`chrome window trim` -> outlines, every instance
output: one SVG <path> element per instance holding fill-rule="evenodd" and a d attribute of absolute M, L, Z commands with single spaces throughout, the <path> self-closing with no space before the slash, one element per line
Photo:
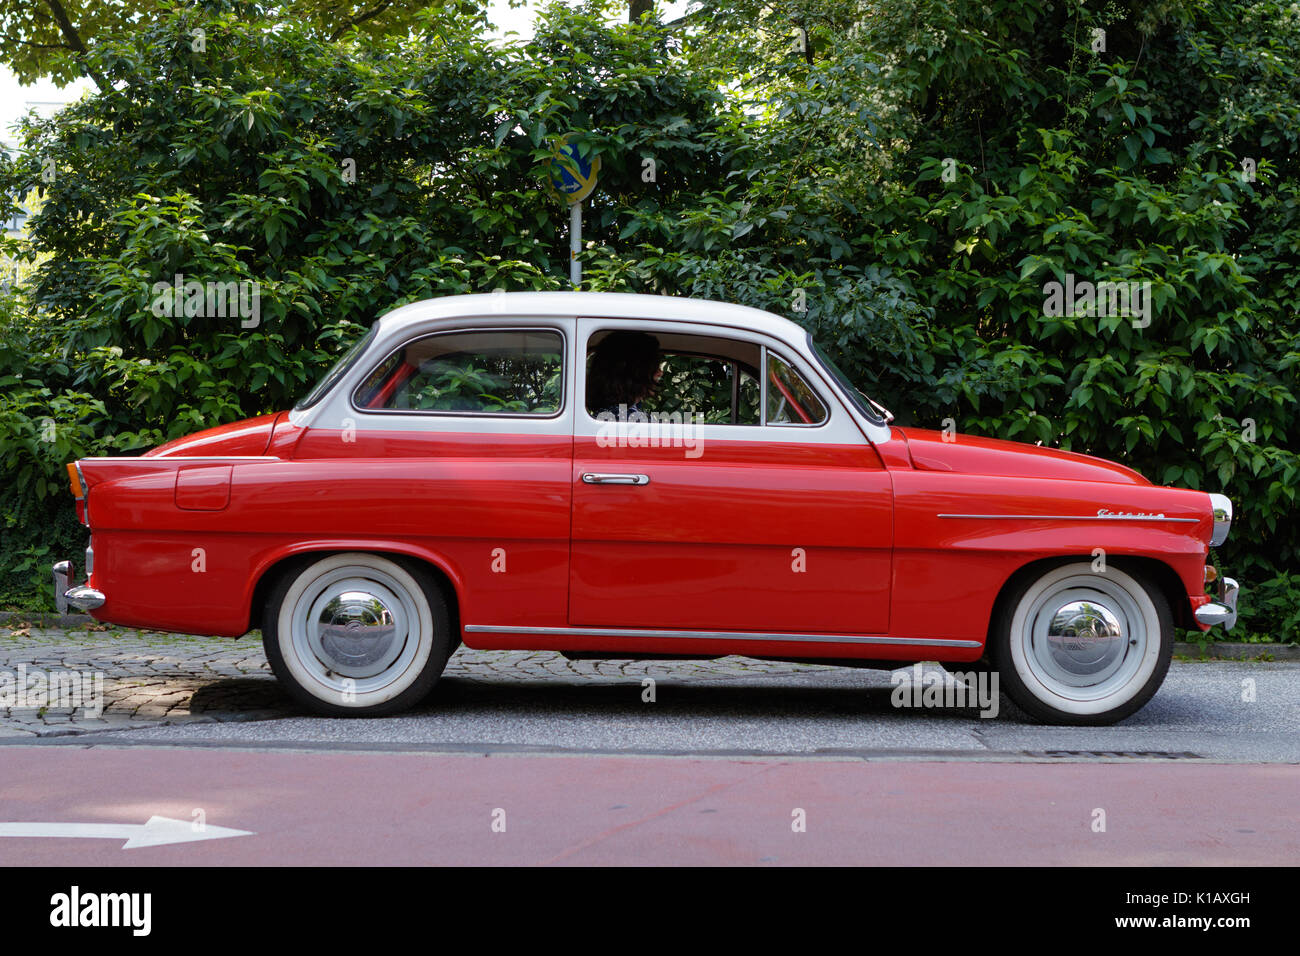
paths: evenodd
<path fill-rule="evenodd" d="M 935 647 L 979 647 L 983 644 L 976 640 L 804 633 L 760 632 L 580 627 L 537 627 L 490 625 L 465 625 L 464 630 L 469 633 L 498 634 L 521 634 L 550 636 L 652 638 L 706 640 L 734 640 L 780 642 L 833 643 Z"/>
<path fill-rule="evenodd" d="M 762 416 L 762 386 L 765 346 L 742 337 L 723 334 L 706 334 L 693 331 L 682 332 L 674 329 L 675 334 L 685 334 L 698 335 L 703 338 L 722 338 L 753 345 L 757 344 L 760 350 L 757 380 L 760 386 L 760 421 L 755 423 L 728 422 L 708 423 L 712 425 L 755 429 L 763 427 Z M 684 355 L 725 363 L 733 367 L 732 396 L 732 409 L 733 417 L 738 411 L 740 365 L 738 360 L 703 353 L 689 352 L 677 352 L 673 354 Z M 604 424 L 610 423 L 592 415 L 585 402 L 587 357 L 585 353 L 582 357 L 584 401 L 575 404 L 575 416 L 582 415 L 589 420 Z M 597 328 L 587 334 L 584 352 L 588 351 L 591 336 L 604 330 Z M 579 320 L 588 320 L 599 321 L 601 317 L 579 316 Z M 654 424 L 646 420 L 642 425 Z M 646 417 L 657 413 L 647 412 Z M 624 327 L 616 326 L 615 331 Z"/>
<path fill-rule="evenodd" d="M 709 329 L 709 334 L 742 334 L 766 337 L 799 356 L 805 355 L 807 330 L 781 316 L 743 305 L 684 297 L 595 292 L 510 292 L 445 296 L 407 304 L 387 312 L 376 321 L 378 330 L 367 351 L 387 352 L 393 343 L 413 335 L 445 329 L 480 327 L 500 323 L 504 314 L 513 325 L 555 325 L 574 330 L 576 316 L 600 315 L 608 319 L 663 322 L 671 328 Z M 355 385 L 359 362 L 318 403 L 307 409 L 291 409 L 287 420 L 297 428 L 337 428 L 351 413 L 349 404 L 338 400 L 339 393 L 350 394 Z M 819 363 L 812 362 L 814 372 L 807 379 L 821 383 L 820 391 L 832 397 L 857 435 L 877 444 L 893 441 L 891 429 L 862 414 L 842 393 L 839 385 L 829 379 Z M 462 420 L 384 418 L 384 428 L 404 430 L 460 430 L 465 426 Z M 476 418 L 482 431 L 506 432 L 517 428 L 517 419 Z M 573 371 L 568 381 L 573 395 L 578 361 L 576 351 L 568 355 Z M 563 434 L 562 419 L 541 430 L 546 434 Z M 834 422 L 831 429 L 838 433 L 841 426 Z"/>
<path fill-rule="evenodd" d="M 763 352 L 764 367 L 762 371 L 764 386 L 769 378 L 767 363 L 769 355 L 774 355 L 803 380 L 823 407 L 825 413 L 823 419 L 814 423 L 792 422 L 767 422 L 766 393 L 766 387 L 763 393 L 763 403 L 761 422 L 763 427 L 812 429 L 824 427 L 829 424 L 831 416 L 831 405 L 822 398 L 814 387 L 808 384 L 808 376 L 802 373 L 798 365 L 785 358 L 783 353 L 764 347 Z"/>
<path fill-rule="evenodd" d="M 657 329 L 675 334 L 731 339 L 759 346 L 764 366 L 760 383 L 760 400 L 765 417 L 766 387 L 766 351 L 773 350 L 812 387 L 826 408 L 826 419 L 817 425 L 747 424 L 713 423 L 692 426 L 695 434 L 707 441 L 752 441 L 778 443 L 813 442 L 831 444 L 870 444 L 871 438 L 838 391 L 827 382 L 819 367 L 810 362 L 795 345 L 770 335 L 764 331 L 700 321 L 670 319 L 594 315 L 585 312 L 577 317 L 576 352 L 581 354 L 582 361 L 575 360 L 575 373 L 583 378 L 575 386 L 574 395 L 585 395 L 586 353 L 591 335 L 609 329 L 632 329 L 654 333 Z M 643 423 L 603 422 L 592 418 L 585 408 L 585 402 L 574 401 L 575 437 L 600 437 L 600 427 L 613 426 L 620 437 L 630 428 L 651 429 L 643 434 L 650 438 L 662 434 L 655 430 L 679 427 L 671 423 Z M 789 348 L 772 348 L 772 341 Z"/>
<path fill-rule="evenodd" d="M 298 428 L 336 430 L 351 427 L 361 431 L 409 432 L 421 435 L 473 432 L 500 435 L 527 434 L 554 437 L 572 437 L 572 401 L 567 399 L 557 416 L 476 414 L 470 415 L 426 414 L 397 409 L 381 415 L 377 410 L 358 410 L 350 401 L 359 383 L 378 365 L 366 359 L 356 364 L 323 401 L 309 410 L 289 412 L 288 421 Z M 531 302 L 533 294 L 513 293 L 500 296 L 468 296 L 434 300 L 397 310 L 380 319 L 381 331 L 371 346 L 375 354 L 390 355 L 392 350 L 413 340 L 441 332 L 469 332 L 507 327 L 526 331 L 538 329 L 561 330 L 565 343 L 564 357 L 570 370 L 564 375 L 563 388 L 566 396 L 574 394 L 575 319 L 572 315 L 540 314 L 496 305 L 510 302 L 512 295 Z M 459 302 L 463 308 L 466 298 L 492 304 L 491 314 L 469 315 L 459 313 L 427 318 L 426 312 L 446 311 L 446 302 Z M 411 318 L 394 323 L 390 317 L 405 313 Z"/>
<path fill-rule="evenodd" d="M 361 414 L 387 416 L 410 416 L 469 419 L 510 419 L 532 421 L 558 420 L 565 416 L 568 397 L 567 372 L 563 365 L 570 351 L 568 337 L 561 326 L 538 325 L 534 326 L 488 326 L 468 328 L 451 328 L 426 332 L 409 337 L 390 348 L 379 362 L 367 364 L 368 371 L 347 392 L 347 400 L 351 409 Z M 524 412 L 484 412 L 425 409 L 362 408 L 356 404 L 356 393 L 366 378 L 398 352 L 415 342 L 440 336 L 475 333 L 508 332 L 525 332 L 552 331 L 561 337 L 561 400 L 555 412 L 544 415 Z M 361 364 L 359 355 L 356 365 Z"/>

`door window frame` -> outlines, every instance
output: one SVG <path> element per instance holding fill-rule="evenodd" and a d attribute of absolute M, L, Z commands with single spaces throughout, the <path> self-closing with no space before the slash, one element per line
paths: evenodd
<path fill-rule="evenodd" d="M 807 376 L 801 373 L 797 364 L 786 358 L 784 354 L 765 345 L 761 345 L 762 376 L 760 400 L 761 404 L 760 424 L 764 427 L 812 429 L 823 427 L 829 423 L 831 415 L 830 406 L 819 391 L 809 382 Z M 824 417 L 816 422 L 769 422 L 767 418 L 767 406 L 768 384 L 770 377 L 768 369 L 768 355 L 774 355 L 798 376 L 824 409 Z"/>
<path fill-rule="evenodd" d="M 347 399 L 349 407 L 360 414 L 388 416 L 392 415 L 430 417 L 445 419 L 510 419 L 541 422 L 561 419 L 567 412 L 570 372 L 565 366 L 572 353 L 565 329 L 558 325 L 518 326 L 514 325 L 468 326 L 427 331 L 411 336 L 390 349 L 381 360 L 368 365 L 367 370 L 349 389 Z M 357 393 L 369 376 L 400 352 L 416 342 L 441 336 L 486 333 L 493 332 L 553 332 L 560 337 L 560 400 L 555 412 L 544 414 L 526 412 L 377 408 L 359 406 L 356 402 Z"/>
<path fill-rule="evenodd" d="M 820 369 L 805 359 L 788 343 L 762 333 L 696 321 L 681 322 L 668 319 L 613 317 L 587 314 L 578 316 L 575 343 L 574 394 L 584 398 L 574 402 L 574 436 L 580 438 L 599 437 L 601 427 L 615 426 L 619 431 L 630 428 L 651 429 L 648 435 L 656 435 L 655 429 L 682 427 L 673 423 L 633 422 L 601 422 L 587 411 L 585 398 L 588 353 L 592 336 L 603 331 L 626 330 L 727 339 L 759 347 L 762 364 L 760 386 L 760 424 L 701 424 L 693 426 L 701 437 L 708 440 L 784 442 L 811 442 L 837 444 L 870 445 L 870 441 L 852 415 L 845 409 L 837 392 L 826 380 Z M 821 423 L 766 423 L 766 353 L 769 349 L 796 371 L 825 407 L 827 414 Z"/>

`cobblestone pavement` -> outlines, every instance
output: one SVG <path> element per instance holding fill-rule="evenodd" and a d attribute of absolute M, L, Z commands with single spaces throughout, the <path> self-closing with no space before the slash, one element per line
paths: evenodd
<path fill-rule="evenodd" d="M 189 723 L 264 720 L 301 713 L 275 681 L 257 635 L 236 639 L 139 632 L 101 625 L 79 630 L 30 627 L 0 627 L 0 701 L 21 706 L 0 706 L 0 737 L 49 736 Z M 462 646 L 449 662 L 444 676 L 472 680 L 530 680 L 564 678 L 596 683 L 623 683 L 650 674 L 657 678 L 721 680 L 787 676 L 840 668 L 753 660 L 740 657 L 685 661 L 571 661 L 554 652 L 508 651 L 476 651 Z M 60 682 L 71 671 L 76 677 L 76 688 L 85 695 L 49 702 L 47 687 Z M 28 688 L 25 700 L 14 699 L 23 680 Z"/>

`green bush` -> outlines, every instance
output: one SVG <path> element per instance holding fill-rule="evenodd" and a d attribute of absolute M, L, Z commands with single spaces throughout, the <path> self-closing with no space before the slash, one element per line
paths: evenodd
<path fill-rule="evenodd" d="M 1265 600 L 1245 618 L 1249 627 L 1294 641 L 1300 634 L 1289 608 L 1300 602 L 1294 576 L 1300 543 L 1295 513 L 1300 471 L 1295 445 L 1300 384 L 1300 100 L 1300 10 L 1277 0 L 1053 4 L 1008 0 L 885 0 L 848 4 L 804 1 L 709 7 L 711 56 L 736 59 L 732 37 L 741 36 L 752 122 L 762 132 L 744 140 L 748 170 L 742 187 L 701 198 L 704 226 L 642 242 L 635 253 L 608 250 L 617 277 L 734 299 L 789 313 L 797 290 L 806 291 L 807 312 L 793 315 L 819 334 L 856 378 L 908 423 L 938 428 L 948 418 L 962 431 L 1052 445 L 1126 462 L 1156 482 L 1227 493 L 1237 507 L 1234 532 L 1220 554 L 1224 568 L 1244 582 L 1247 608 L 1257 590 Z M 1047 314 L 1044 283 L 1071 274 L 1082 280 L 1151 283 L 1151 322 L 1121 315 Z M 663 217 L 631 210 L 627 235 L 666 229 Z M 790 49 L 790 22 L 807 24 L 809 57 Z"/>
<path fill-rule="evenodd" d="M 290 406 L 375 316 L 407 301 L 471 291 L 563 288 L 567 278 L 566 206 L 549 188 L 545 170 L 556 136 L 583 132 L 582 148 L 604 150 L 603 195 L 654 199 L 673 215 L 693 209 L 695 189 L 719 187 L 734 165 L 710 137 L 726 119 L 718 72 L 707 66 L 683 70 L 672 38 L 660 27 L 606 29 L 605 11 L 553 8 L 533 42 L 500 49 L 486 42 L 482 12 L 453 4 L 421 14 L 410 36 L 335 40 L 309 18 L 275 17 L 250 4 L 213 0 L 168 9 L 127 31 L 99 36 L 90 63 L 116 89 L 87 96 L 52 118 L 27 121 L 20 151 L 0 159 L 0 197 L 39 197 L 25 241 L 4 240 L 6 257 L 31 265 L 31 277 L 0 311 L 0 472 L 19 493 L 4 505 L 0 563 L 0 604 L 47 603 L 49 586 L 31 579 L 33 559 L 79 552 L 85 540 L 72 522 L 64 464 L 84 455 L 129 454 L 200 429 Z M 155 312 L 155 284 L 171 284 L 178 274 L 189 279 L 258 284 L 261 321 Z M 670 178 L 646 191 L 639 157 L 669 150 L 676 156 Z M 614 206 L 593 204 L 586 231 L 597 242 L 616 238 Z M 206 50 L 194 49 L 192 30 L 205 30 Z"/>
<path fill-rule="evenodd" d="M 9 512 L 1 581 L 33 546 L 45 497 L 62 489 L 61 463 L 79 454 L 127 453 L 186 432 L 289 405 L 373 316 L 405 300 L 495 288 L 564 288 L 568 268 L 564 205 L 548 191 L 544 169 L 555 136 L 572 131 L 604 160 L 600 189 L 586 205 L 584 287 L 703 296 L 763 307 L 803 322 L 900 421 L 1065 447 L 1132 464 L 1154 481 L 1226 492 L 1238 506 L 1236 530 L 1221 552 L 1225 570 L 1244 581 L 1243 629 L 1296 639 L 1296 430 L 1300 316 L 1300 13 L 1281 0 L 1140 0 L 1129 5 L 991 0 L 752 0 L 700 5 L 685 28 L 607 23 L 620 5 L 552 6 L 532 42 L 494 47 L 465 8 L 424 13 L 410 37 L 334 42 L 308 23 L 245 20 L 242 5 L 213 0 L 171 12 L 95 49 L 94 66 L 118 86 L 27 127 L 22 151 L 0 164 L 0 195 L 43 197 L 29 228 L 36 276 L 6 315 L 0 468 L 26 501 Z M 175 275 L 260 283 L 261 324 L 153 315 L 148 290 Z M 1146 326 L 1117 315 L 1046 314 L 1044 282 L 1066 278 L 1151 283 L 1153 311 Z M 208 51 L 193 51 L 188 32 L 202 22 Z M 806 26 L 806 43 L 792 44 L 792 22 Z"/>

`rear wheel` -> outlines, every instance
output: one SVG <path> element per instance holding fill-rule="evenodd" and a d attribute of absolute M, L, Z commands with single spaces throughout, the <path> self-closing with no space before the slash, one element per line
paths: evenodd
<path fill-rule="evenodd" d="M 1174 627 L 1169 604 L 1158 587 L 1141 573 L 1110 566 L 1105 572 L 1093 573 L 1091 562 L 1079 561 L 1058 566 L 1020 581 L 1001 603 L 993 628 L 994 654 L 1003 688 L 1011 699 L 1027 713 L 1048 724 L 1105 725 L 1130 716 L 1149 701 L 1165 678 L 1172 654 Z"/>
<path fill-rule="evenodd" d="M 381 555 L 355 552 L 326 556 L 285 575 L 269 595 L 263 620 L 263 642 L 273 671 L 294 698 L 314 712 L 332 716 L 375 716 L 404 710 L 428 695 L 443 670 L 452 648 L 447 600 L 426 572 Z"/>

